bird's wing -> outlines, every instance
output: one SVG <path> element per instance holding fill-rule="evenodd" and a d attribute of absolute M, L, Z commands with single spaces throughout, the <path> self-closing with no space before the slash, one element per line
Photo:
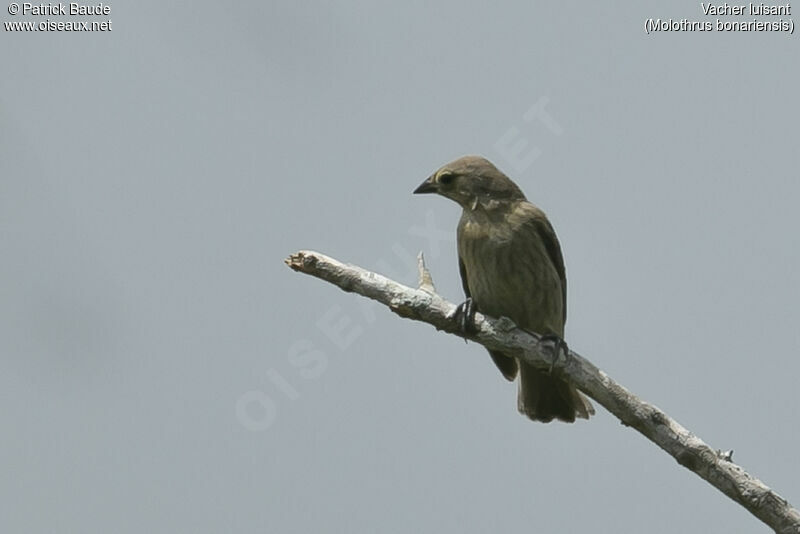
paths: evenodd
<path fill-rule="evenodd" d="M 459 255 L 459 270 L 462 283 L 462 287 L 466 297 L 470 298 L 471 296 L 467 280 L 467 276 L 465 264 Z"/>
<path fill-rule="evenodd" d="M 555 232 L 549 221 L 543 213 L 539 212 L 541 216 L 529 218 L 528 222 L 541 239 L 544 245 L 549 259 L 556 270 L 561 282 L 563 305 L 563 321 L 566 322 L 567 306 L 567 297 L 566 293 L 567 289 L 566 275 L 563 257 L 560 245 Z"/>
<path fill-rule="evenodd" d="M 503 353 L 489 350 L 490 355 L 498 368 L 506 379 L 510 381 L 514 380 L 518 371 L 518 366 L 517 361 L 513 358 L 505 356 Z M 466 266 L 459 255 L 459 270 L 464 292 L 467 298 L 471 298 L 471 294 L 469 289 Z M 480 310 L 480 304 L 475 302 L 476 309 Z"/>

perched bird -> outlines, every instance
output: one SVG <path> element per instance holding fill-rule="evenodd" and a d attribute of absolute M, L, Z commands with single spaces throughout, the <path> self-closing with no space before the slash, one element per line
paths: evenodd
<path fill-rule="evenodd" d="M 529 202 L 516 184 L 485 158 L 477 156 L 465 156 L 443 166 L 418 187 L 413 193 L 436 193 L 457 202 L 463 209 L 457 230 L 457 244 L 462 285 L 468 300 L 458 309 L 467 316 L 475 310 L 497 318 L 506 316 L 525 329 L 563 341 L 566 312 L 566 274 L 561 249 L 555 233 L 544 212 Z M 517 359 L 494 351 L 488 351 L 505 378 L 512 382 L 519 373 L 518 410 L 534 421 L 549 422 L 555 419 L 568 422 L 594 414 L 594 409 L 587 399 L 571 385 Z"/>

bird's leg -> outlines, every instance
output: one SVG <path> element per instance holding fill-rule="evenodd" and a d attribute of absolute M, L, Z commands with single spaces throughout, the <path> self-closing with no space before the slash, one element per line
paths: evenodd
<path fill-rule="evenodd" d="M 553 369 L 560 356 L 562 349 L 567 360 L 569 359 L 569 348 L 565 340 L 559 336 L 554 334 L 548 334 L 540 336 L 540 343 L 547 341 L 553 342 L 553 356 L 550 367 L 547 374 L 552 374 Z"/>
<path fill-rule="evenodd" d="M 474 321 L 475 318 L 476 308 L 475 304 L 472 298 L 467 298 L 465 301 L 458 305 L 454 313 L 454 317 L 458 323 L 461 333 L 465 335 L 469 334 L 473 334 L 477 332 Z"/>

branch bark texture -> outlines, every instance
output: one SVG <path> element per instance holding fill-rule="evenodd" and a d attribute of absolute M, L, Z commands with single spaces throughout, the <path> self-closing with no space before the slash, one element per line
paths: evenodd
<path fill-rule="evenodd" d="M 569 381 L 617 417 L 622 423 L 635 429 L 672 456 L 683 466 L 695 473 L 745 508 L 779 534 L 800 534 L 800 513 L 784 499 L 759 480 L 746 473 L 742 468 L 730 461 L 732 453 L 715 450 L 654 405 L 644 402 L 580 355 L 570 350 L 568 355 L 561 354 L 554 363 L 552 342 L 540 340 L 540 336 L 518 328 L 507 318 L 496 319 L 477 313 L 475 319 L 476 333 L 465 337 L 490 349 L 512 354 L 539 368 L 552 370 L 553 375 Z M 418 289 L 405 286 L 383 276 L 312 251 L 299 251 L 286 259 L 286 264 L 294 270 L 317 277 L 341 288 L 380 302 L 402 317 L 429 323 L 439 330 L 462 336 L 453 314 L 456 305 L 444 299 L 435 292 L 431 278 L 420 255 L 420 285 Z"/>

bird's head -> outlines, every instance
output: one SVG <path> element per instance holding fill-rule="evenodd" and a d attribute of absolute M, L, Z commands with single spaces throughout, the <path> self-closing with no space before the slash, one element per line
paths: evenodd
<path fill-rule="evenodd" d="M 415 190 L 413 194 L 435 193 L 455 201 L 465 209 L 475 210 L 478 205 L 489 206 L 516 200 L 524 200 L 525 196 L 516 184 L 507 177 L 488 160 L 479 156 L 465 156 L 441 167 Z"/>

